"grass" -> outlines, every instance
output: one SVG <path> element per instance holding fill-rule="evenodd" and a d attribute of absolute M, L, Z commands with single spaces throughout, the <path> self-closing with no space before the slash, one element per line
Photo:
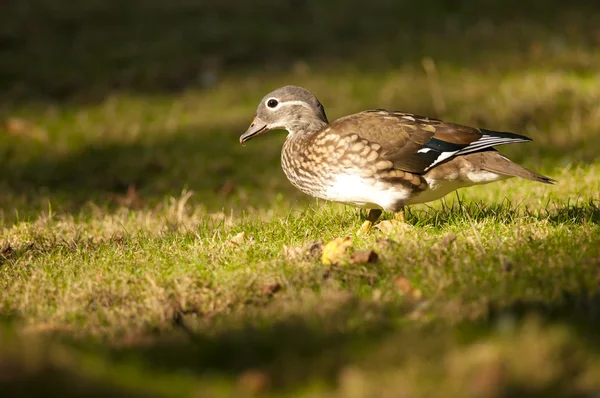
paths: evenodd
<path fill-rule="evenodd" d="M 600 163 L 600 89 L 597 83 L 598 15 L 588 3 L 503 2 L 406 4 L 380 1 L 368 8 L 312 2 L 243 2 L 234 10 L 214 2 L 79 2 L 10 1 L 0 23 L 0 249 L 0 395 L 59 394 L 70 396 L 338 396 L 342 397 L 431 396 L 594 396 L 600 392 L 600 350 L 596 335 L 600 322 Z M 365 108 L 386 107 L 531 136 L 534 143 L 500 148 L 510 158 L 559 180 L 552 186 L 517 180 L 463 190 L 440 201 L 410 208 L 405 226 L 355 237 L 364 215 L 357 209 L 310 199 L 293 189 L 280 170 L 279 159 L 283 135 L 275 132 L 241 147 L 238 142 L 263 94 L 289 82 L 305 86 L 317 94 L 331 119 Z M 348 253 L 334 265 L 324 265 L 320 258 L 321 244 L 346 235 L 352 238 L 350 251 L 374 250 L 378 262 L 354 263 Z"/>

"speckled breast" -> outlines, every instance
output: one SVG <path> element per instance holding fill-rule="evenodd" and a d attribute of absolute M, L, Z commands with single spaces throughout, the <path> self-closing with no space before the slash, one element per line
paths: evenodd
<path fill-rule="evenodd" d="M 394 169 L 392 161 L 383 159 L 380 153 L 381 145 L 362 139 L 356 134 L 341 135 L 332 133 L 327 128 L 309 137 L 294 134 L 289 136 L 282 149 L 282 168 L 292 184 L 302 191 L 310 195 L 328 200 L 341 202 L 369 208 L 379 207 L 392 210 L 404 204 L 415 191 L 423 190 L 426 186 L 420 176 Z"/>

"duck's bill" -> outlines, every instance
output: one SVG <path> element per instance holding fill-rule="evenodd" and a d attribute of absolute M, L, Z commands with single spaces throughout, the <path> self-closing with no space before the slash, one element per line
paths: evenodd
<path fill-rule="evenodd" d="M 240 143 L 244 143 L 248 141 L 254 137 L 265 132 L 269 130 L 267 124 L 265 123 L 257 117 L 255 117 L 246 132 L 240 136 Z"/>

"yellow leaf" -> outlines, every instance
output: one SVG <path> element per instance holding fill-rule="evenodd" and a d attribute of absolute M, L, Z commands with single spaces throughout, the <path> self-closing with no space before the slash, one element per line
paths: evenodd
<path fill-rule="evenodd" d="M 349 248 L 352 246 L 352 241 L 350 237 L 345 237 L 341 238 L 337 238 L 327 243 L 323 248 L 321 258 L 322 263 L 326 265 L 333 265 L 337 264 L 341 262 Z"/>

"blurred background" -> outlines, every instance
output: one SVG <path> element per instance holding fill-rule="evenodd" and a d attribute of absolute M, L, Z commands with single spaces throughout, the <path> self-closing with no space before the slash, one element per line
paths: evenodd
<path fill-rule="evenodd" d="M 5 380 L 17 391 L 78 396 L 187 396 L 235 395 L 232 381 L 242 385 L 242 391 L 263 391 L 271 380 L 274 389 L 293 388 L 299 393 L 338 388 L 338 397 L 365 396 L 380 389 L 381 395 L 434 396 L 441 391 L 448 396 L 598 396 L 599 243 L 600 59 L 600 2 L 596 0 L 234 0 L 0 0 L 0 265 L 0 398 Z M 291 187 L 280 168 L 280 153 L 285 133 L 273 131 L 243 146 L 238 143 L 263 95 L 286 83 L 304 86 L 322 100 L 330 120 L 365 109 L 386 108 L 442 118 L 448 121 L 531 136 L 534 143 L 502 147 L 500 151 L 521 164 L 559 180 L 556 186 L 514 181 L 461 191 L 465 207 L 441 204 L 409 213 L 410 232 L 390 240 L 383 232 L 355 239 L 357 249 L 374 249 L 383 261 L 378 265 L 323 266 L 312 249 L 359 227 L 358 211 L 345 207 L 307 206 L 315 201 Z M 530 322 L 521 322 L 520 314 L 542 314 Z M 423 389 L 409 389 L 415 379 Z"/>
<path fill-rule="evenodd" d="M 284 83 L 302 85 L 317 94 L 332 119 L 363 109 L 386 107 L 499 130 L 513 131 L 534 137 L 535 144 L 505 149 L 515 160 L 550 174 L 557 167 L 593 161 L 599 149 L 600 104 L 600 13 L 597 1 L 519 0 L 433 0 L 425 2 L 381 0 L 366 2 L 351 0 L 264 0 L 231 2 L 212 0 L 84 0 L 3 0 L 0 21 L 0 203 L 4 221 L 36 213 L 50 203 L 60 210 L 78 212 L 87 204 L 144 206 L 160 202 L 165 195 L 179 195 L 184 188 L 195 191 L 192 201 L 212 211 L 225 208 L 244 209 L 269 205 L 279 200 L 308 200 L 289 186 L 278 166 L 283 133 L 276 133 L 241 148 L 237 139 L 247 126 L 261 97 Z"/>

